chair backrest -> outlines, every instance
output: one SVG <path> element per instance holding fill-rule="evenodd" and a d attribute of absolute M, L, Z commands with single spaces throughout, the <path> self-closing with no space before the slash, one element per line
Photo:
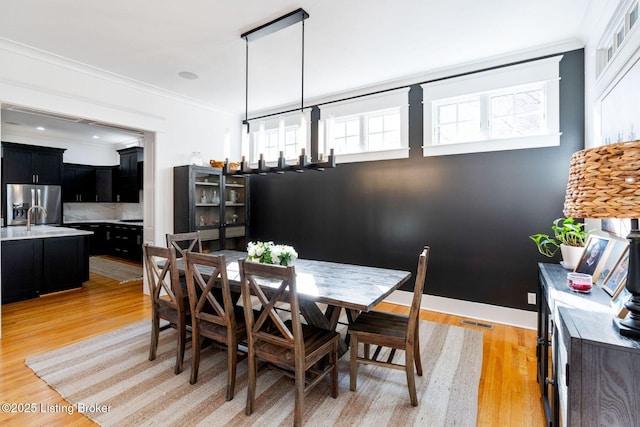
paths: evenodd
<path fill-rule="evenodd" d="M 224 255 L 217 256 L 192 252 L 185 252 L 185 272 L 191 312 L 193 323 L 195 319 L 202 320 L 223 326 L 230 330 L 236 330 L 236 321 L 234 313 L 234 306 L 229 285 L 226 266 L 226 260 Z M 211 291 L 219 280 L 221 286 L 223 299 L 222 304 L 215 298 Z"/>
<path fill-rule="evenodd" d="M 167 247 L 174 247 L 178 258 L 184 257 L 185 252 L 195 252 L 202 253 L 202 245 L 199 230 L 194 232 L 190 232 L 170 234 L 166 234 Z"/>
<path fill-rule="evenodd" d="M 247 332 L 250 347 L 255 341 L 264 341 L 293 351 L 297 358 L 304 358 L 304 348 L 294 266 L 283 266 L 257 263 L 240 260 L 239 265 L 241 280 L 241 285 Z M 291 324 L 287 325 L 279 316 L 275 309 L 278 302 L 288 302 L 291 309 Z M 255 318 L 251 299 L 252 295 L 256 297 L 260 305 L 260 314 Z M 264 290 L 261 284 L 265 285 Z"/>
<path fill-rule="evenodd" d="M 160 305 L 168 306 L 180 312 L 184 312 L 184 297 L 179 279 L 179 274 L 176 263 L 176 253 L 174 248 L 167 248 L 152 246 L 144 243 L 143 248 L 143 255 L 153 306 Z M 167 297 L 161 298 L 165 293 Z"/>
<path fill-rule="evenodd" d="M 412 336 L 417 330 L 416 326 L 418 325 L 420 307 L 425 281 L 428 261 L 430 250 L 430 246 L 424 246 L 423 250 L 419 256 L 417 271 L 414 288 L 414 292 L 409 317 L 409 321 L 407 327 L 407 337 Z"/>

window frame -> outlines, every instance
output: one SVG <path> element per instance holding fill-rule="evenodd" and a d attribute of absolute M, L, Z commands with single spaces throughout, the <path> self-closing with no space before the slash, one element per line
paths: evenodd
<path fill-rule="evenodd" d="M 243 153 L 248 153 L 249 164 L 255 168 L 262 153 L 267 164 L 272 165 L 276 165 L 280 150 L 284 153 L 285 159 L 288 163 L 296 163 L 303 147 L 308 154 L 310 150 L 310 109 L 308 108 L 301 111 L 296 111 L 256 120 L 250 122 L 249 132 L 243 145 Z M 301 132 L 302 141 L 300 144 L 300 149 L 291 156 L 287 156 L 287 146 L 292 145 L 287 143 L 287 132 L 291 132 L 294 127 L 296 132 Z M 277 142 L 276 157 L 272 158 L 266 153 L 260 151 L 260 147 L 264 147 L 264 141 L 266 137 L 277 133 Z"/>
<path fill-rule="evenodd" d="M 337 163 L 344 163 L 409 158 L 408 117 L 408 100 L 409 86 L 400 89 L 359 97 L 328 104 L 320 105 L 320 112 L 321 118 L 319 122 L 318 149 L 320 154 L 329 153 L 334 144 L 329 140 L 333 133 L 333 127 L 336 120 L 346 121 L 358 118 L 359 138 L 359 145 L 363 147 L 363 151 L 354 153 L 334 153 Z M 390 148 L 376 149 L 370 149 L 368 138 L 369 134 L 368 127 L 368 120 L 373 117 L 396 110 L 399 114 L 399 146 Z"/>
<path fill-rule="evenodd" d="M 433 156 L 533 148 L 560 145 L 559 116 L 559 65 L 562 55 L 552 57 L 523 63 L 436 82 L 422 84 L 423 92 L 423 156 Z M 494 95 L 516 93 L 528 87 L 537 87 L 544 85 L 546 93 L 544 112 L 547 130 L 541 134 L 526 136 L 516 136 L 504 138 L 491 138 L 488 124 L 490 111 L 489 98 Z M 450 101 L 470 99 L 476 97 L 481 100 L 480 114 L 485 135 L 481 140 L 442 144 L 435 140 L 435 107 Z M 482 101 L 483 96 L 487 101 Z"/>

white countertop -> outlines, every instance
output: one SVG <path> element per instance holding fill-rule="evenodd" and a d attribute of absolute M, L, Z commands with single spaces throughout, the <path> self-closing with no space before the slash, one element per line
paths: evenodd
<path fill-rule="evenodd" d="M 86 224 L 88 223 L 95 224 L 99 223 L 124 225 L 143 226 L 143 222 L 138 220 L 132 221 L 124 220 L 102 219 L 95 220 L 69 220 L 65 221 L 63 225 L 70 224 L 68 225 L 82 224 Z"/>
<path fill-rule="evenodd" d="M 12 226 L 2 227 L 0 230 L 0 241 L 31 239 L 58 237 L 77 236 L 90 235 L 94 234 L 93 232 L 63 227 L 58 227 L 43 225 L 32 225 L 30 231 L 26 231 L 26 226 Z"/>

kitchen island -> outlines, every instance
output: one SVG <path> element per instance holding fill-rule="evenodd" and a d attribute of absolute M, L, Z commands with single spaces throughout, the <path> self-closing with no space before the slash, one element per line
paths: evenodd
<path fill-rule="evenodd" d="M 93 232 L 64 227 L 37 225 L 27 231 L 27 226 L 9 226 L 0 228 L 2 282 L 2 304 L 38 297 L 44 294 L 81 287 L 82 283 L 89 280 L 89 238 Z"/>

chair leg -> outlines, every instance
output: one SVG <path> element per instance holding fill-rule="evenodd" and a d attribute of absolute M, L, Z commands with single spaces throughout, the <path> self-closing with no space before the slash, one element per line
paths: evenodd
<path fill-rule="evenodd" d="M 414 359 L 413 357 L 414 353 L 414 349 L 412 345 L 406 349 L 405 354 L 405 369 L 407 380 L 410 398 L 412 406 L 418 406 L 418 403 L 416 391 L 414 371 Z"/>
<path fill-rule="evenodd" d="M 199 368 L 200 356 L 200 335 L 194 321 L 194 325 L 192 327 L 192 358 L 191 369 L 190 384 L 196 384 L 197 380 Z"/>
<path fill-rule="evenodd" d="M 350 345 L 350 391 L 356 391 L 357 379 L 357 367 L 358 343 L 358 339 L 357 334 L 350 334 L 351 338 Z"/>
<path fill-rule="evenodd" d="M 414 344 L 414 358 L 416 370 L 418 375 L 421 376 L 423 375 L 423 371 L 421 361 L 421 357 L 419 337 L 419 328 L 416 324 L 416 328 Z"/>
<path fill-rule="evenodd" d="M 254 351 L 250 347 L 248 354 L 248 373 L 247 396 L 245 414 L 250 416 L 253 411 L 255 400 L 256 379 L 257 373 L 257 361 L 255 357 Z"/>
<path fill-rule="evenodd" d="M 302 422 L 304 411 L 304 399 L 305 377 L 305 372 L 303 363 L 296 363 L 295 370 L 295 398 L 294 421 L 294 426 L 298 427 L 302 426 Z"/>
<path fill-rule="evenodd" d="M 182 321 L 178 328 L 178 342 L 177 353 L 176 364 L 174 372 L 176 375 L 181 373 L 182 371 L 184 357 L 186 341 L 186 324 Z"/>
<path fill-rule="evenodd" d="M 228 376 L 227 380 L 226 401 L 232 400 L 234 396 L 235 381 L 236 377 L 237 355 L 237 344 L 235 340 L 231 339 L 228 344 L 228 353 L 227 357 L 228 361 Z"/>
<path fill-rule="evenodd" d="M 333 350 L 330 356 L 330 362 L 334 366 L 332 367 L 331 382 L 331 396 L 336 399 L 338 395 L 338 360 L 337 356 L 338 352 L 338 342 L 336 339 L 334 342 Z"/>
<path fill-rule="evenodd" d="M 155 360 L 158 345 L 159 333 L 159 317 L 155 312 L 152 317 L 151 339 L 149 355 L 149 361 Z"/>

